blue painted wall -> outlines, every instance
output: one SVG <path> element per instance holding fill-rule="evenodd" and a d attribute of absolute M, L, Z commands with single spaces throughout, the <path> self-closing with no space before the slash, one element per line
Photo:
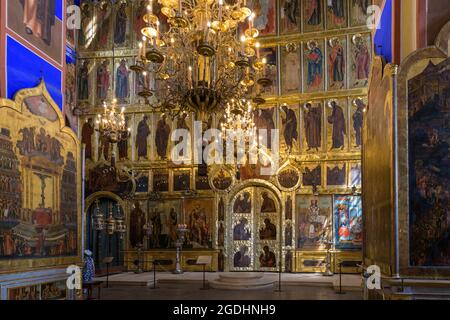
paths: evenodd
<path fill-rule="evenodd" d="M 393 37 L 392 33 L 393 29 L 393 0 L 386 0 L 385 7 L 384 7 L 380 21 L 380 29 L 376 30 L 374 40 L 375 50 L 376 54 L 384 57 L 388 63 L 392 62 L 393 56 L 393 45 L 392 47 Z"/>
<path fill-rule="evenodd" d="M 7 93 L 7 98 L 12 99 L 18 90 L 37 86 L 40 82 L 42 76 L 43 76 L 48 90 L 54 100 L 62 110 L 63 103 L 62 86 L 62 71 L 57 68 L 22 45 L 14 39 L 7 35 L 6 42 L 6 71 Z"/>

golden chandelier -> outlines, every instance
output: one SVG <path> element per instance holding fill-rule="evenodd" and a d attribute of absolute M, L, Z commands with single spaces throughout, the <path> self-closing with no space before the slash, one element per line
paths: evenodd
<path fill-rule="evenodd" d="M 98 113 L 96 122 L 98 126 L 97 130 L 100 134 L 101 138 L 110 143 L 116 143 L 128 139 L 131 131 L 127 126 L 124 113 L 125 109 L 123 107 L 118 114 L 117 105 L 117 100 L 113 99 L 112 103 L 110 108 L 104 101 L 103 106 L 104 110 L 103 114 Z"/>
<path fill-rule="evenodd" d="M 265 102 L 259 95 L 249 97 L 251 92 L 257 94 L 259 88 L 253 89 L 252 87 L 271 85 L 271 81 L 265 75 L 266 60 L 259 57 L 258 31 L 253 25 L 254 13 L 247 7 L 245 0 L 155 0 L 149 0 L 144 20 L 146 25 L 142 30 L 142 37 L 135 65 L 130 68 L 140 76 L 147 77 L 144 88 L 139 94 L 156 111 L 164 112 L 174 117 L 183 112 L 194 112 L 198 120 L 205 120 L 210 113 L 224 111 L 232 98 L 238 101 L 245 97 L 253 99 L 258 104 Z M 154 12 L 154 5 L 156 1 L 161 5 L 161 14 Z"/>

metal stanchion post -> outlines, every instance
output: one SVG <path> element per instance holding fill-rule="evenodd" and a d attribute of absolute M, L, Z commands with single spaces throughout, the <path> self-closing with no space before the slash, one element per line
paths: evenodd
<path fill-rule="evenodd" d="M 342 262 L 340 262 L 339 265 L 339 292 L 336 293 L 338 294 L 344 294 L 346 293 L 342 291 Z"/>

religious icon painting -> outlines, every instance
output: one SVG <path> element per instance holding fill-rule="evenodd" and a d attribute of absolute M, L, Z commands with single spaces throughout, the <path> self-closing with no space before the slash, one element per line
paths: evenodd
<path fill-rule="evenodd" d="M 347 99 L 332 99 L 327 102 L 326 109 L 326 123 L 327 151 L 332 152 L 339 152 L 348 150 L 348 137 L 349 135 L 347 123 L 348 116 Z"/>
<path fill-rule="evenodd" d="M 109 50 L 112 48 L 113 34 L 114 30 L 113 28 L 114 18 L 113 8 L 112 4 L 106 1 L 102 1 L 102 2 L 98 4 L 96 10 L 94 10 L 95 14 L 96 29 L 95 38 L 95 46 L 96 50 L 100 51 Z"/>
<path fill-rule="evenodd" d="M 92 27 L 94 18 L 94 6 L 88 3 L 83 3 L 80 7 L 81 13 L 80 29 L 78 33 L 78 45 L 77 50 L 82 51 L 89 50 L 94 48 L 95 31 Z"/>
<path fill-rule="evenodd" d="M 152 178 L 153 184 L 153 192 L 168 192 L 169 190 L 169 174 L 167 170 L 163 170 L 161 171 L 154 171 L 153 174 L 153 180 Z"/>
<path fill-rule="evenodd" d="M 279 17 L 280 25 L 280 34 L 282 35 L 286 34 L 299 33 L 301 32 L 301 6 L 302 0 L 280 0 L 280 19 Z"/>
<path fill-rule="evenodd" d="M 76 90 L 77 92 L 76 83 L 76 65 L 74 57 L 73 57 L 68 54 L 66 56 L 66 65 L 65 63 L 66 71 L 65 83 L 64 108 L 63 106 L 64 115 L 68 120 L 68 124 L 76 133 L 78 130 L 78 118 L 74 112 L 77 108 L 76 97 Z"/>
<path fill-rule="evenodd" d="M 334 224 L 335 244 L 337 249 L 357 249 L 361 248 L 363 239 L 363 233 L 362 202 L 360 196 L 336 195 L 335 194 L 333 207 L 334 215 Z"/>
<path fill-rule="evenodd" d="M 295 43 L 290 43 L 284 46 L 281 46 L 281 58 L 280 62 L 281 66 L 281 90 L 282 94 L 289 94 L 300 93 L 302 84 L 301 81 L 301 54 L 300 45 Z"/>
<path fill-rule="evenodd" d="M 71 28 L 67 27 L 69 28 L 66 28 L 66 39 L 67 43 L 71 48 L 75 48 L 76 44 L 75 43 L 75 29 Z M 75 0 L 66 0 L 66 6 L 68 10 L 75 4 Z M 71 15 L 73 11 L 70 11 L 70 13 Z"/>
<path fill-rule="evenodd" d="M 147 171 L 139 171 L 135 172 L 136 189 L 136 193 L 148 193 L 149 189 L 149 172 Z"/>
<path fill-rule="evenodd" d="M 78 102 L 88 102 L 90 98 L 90 94 L 93 83 L 91 75 L 94 69 L 95 69 L 95 65 L 92 61 L 88 60 L 82 60 L 80 59 L 78 64 L 77 81 L 77 98 Z"/>
<path fill-rule="evenodd" d="M 272 82 L 266 86 L 259 85 L 260 93 L 264 96 L 274 96 L 278 95 L 278 74 L 277 47 L 272 47 L 268 48 L 260 48 L 260 58 L 263 59 L 265 58 L 267 62 L 265 67 L 260 77 L 269 79 Z"/>
<path fill-rule="evenodd" d="M 112 86 L 113 68 L 111 59 L 97 59 L 96 62 L 95 76 L 95 80 L 96 88 L 95 86 L 96 98 L 96 106 L 102 106 L 103 102 L 111 100 L 112 92 Z"/>
<path fill-rule="evenodd" d="M 177 237 L 177 225 L 182 223 L 182 200 L 167 200 L 165 201 L 149 201 L 147 223 L 152 226 L 152 232 L 149 238 L 149 249 L 168 249 L 175 248 Z"/>
<path fill-rule="evenodd" d="M 173 172 L 173 191 L 178 192 L 182 192 L 186 191 L 191 190 L 191 172 L 188 170 L 178 170 Z"/>
<path fill-rule="evenodd" d="M 257 258 L 257 265 L 261 270 L 274 271 L 278 270 L 277 268 L 279 261 L 278 262 L 279 255 L 276 244 L 268 244 L 262 243 L 258 245 Z"/>
<path fill-rule="evenodd" d="M 351 56 L 349 77 L 350 79 L 350 86 L 353 88 L 367 87 L 370 70 L 371 60 L 371 34 L 360 35 L 362 34 L 356 34 L 351 37 L 351 50 L 350 48 Z"/>
<path fill-rule="evenodd" d="M 336 37 L 328 40 L 327 44 L 327 57 L 328 87 L 328 91 L 331 91 L 343 89 L 346 87 L 347 74 L 346 70 L 347 62 L 347 42 L 345 37 Z"/>
<path fill-rule="evenodd" d="M 233 217 L 232 221 L 233 235 L 233 241 L 251 241 L 253 238 L 252 222 L 247 215 L 243 214 L 234 214 Z"/>
<path fill-rule="evenodd" d="M 252 213 L 252 190 L 250 189 L 245 189 L 245 190 L 241 192 L 234 198 L 233 207 L 233 213 L 248 214 Z"/>
<path fill-rule="evenodd" d="M 357 150 L 361 150 L 362 144 L 362 132 L 364 116 L 366 109 L 366 103 L 364 98 L 356 98 L 351 101 L 351 106 L 350 113 L 351 111 L 350 117 L 351 115 L 350 123 L 351 123 L 350 127 L 351 139 L 351 148 Z"/>
<path fill-rule="evenodd" d="M 369 9 L 372 4 L 372 0 L 349 0 L 350 2 L 350 16 L 351 26 L 357 26 L 366 25 L 371 12 Z"/>
<path fill-rule="evenodd" d="M 276 127 L 276 120 L 277 112 L 276 107 L 268 107 L 264 108 L 258 108 L 254 113 L 254 121 L 259 137 L 263 144 L 265 144 L 268 149 L 272 149 L 272 134 Z"/>
<path fill-rule="evenodd" d="M 280 151 L 289 154 L 298 154 L 300 150 L 300 136 L 299 132 L 300 114 L 299 106 L 297 105 L 290 106 L 286 105 L 282 105 L 279 113 L 280 115 L 280 122 L 278 128 L 281 128 L 280 134 Z"/>
<path fill-rule="evenodd" d="M 324 140 L 323 127 L 324 107 L 322 101 L 308 101 L 301 106 L 302 119 L 301 124 L 302 150 L 307 153 L 318 153 L 323 151 Z"/>
<path fill-rule="evenodd" d="M 264 190 L 260 193 L 260 208 L 259 213 L 263 214 L 268 213 L 276 213 L 280 211 L 278 207 L 277 202 L 275 197 L 271 192 Z"/>
<path fill-rule="evenodd" d="M 117 142 L 118 160 L 121 161 L 125 161 L 130 160 L 130 151 L 131 147 L 130 142 L 130 132 L 126 132 L 122 134 L 121 135 L 119 142 Z M 127 128 L 130 127 L 131 122 L 130 120 L 130 116 L 125 116 L 125 124 Z"/>
<path fill-rule="evenodd" d="M 170 156 L 170 136 L 172 128 L 172 122 L 170 118 L 166 114 L 154 113 L 154 119 L 156 126 L 154 138 L 155 138 L 155 146 L 156 152 L 155 156 L 157 160 L 168 160 Z"/>
<path fill-rule="evenodd" d="M 285 201 L 285 220 L 293 220 L 293 198 L 291 195 L 287 195 Z"/>
<path fill-rule="evenodd" d="M 277 24 L 276 19 L 277 12 L 276 5 L 276 0 L 247 0 L 247 7 L 256 15 L 251 23 L 247 18 L 240 26 L 240 31 L 242 32 L 250 27 L 250 25 L 258 30 L 260 36 L 264 36 L 275 35 L 277 30 L 276 29 Z"/>
<path fill-rule="evenodd" d="M 297 217 L 296 223 L 297 249 L 308 250 L 325 250 L 328 242 L 331 242 L 332 232 L 332 201 L 331 196 L 313 196 L 297 195 L 296 201 Z"/>
<path fill-rule="evenodd" d="M 234 243 L 233 250 L 233 256 L 231 268 L 236 271 L 243 270 L 250 270 L 254 267 L 253 256 L 253 248 L 249 243 L 239 241 Z"/>
<path fill-rule="evenodd" d="M 195 169 L 195 189 L 198 190 L 211 190 L 211 188 L 209 182 L 209 178 L 207 174 L 205 175 L 200 175 L 198 169 Z"/>
<path fill-rule="evenodd" d="M 347 27 L 348 21 L 348 15 L 347 10 L 348 0 L 327 0 L 327 29 L 329 30 L 343 28 Z"/>
<path fill-rule="evenodd" d="M 325 69 L 325 54 L 323 42 L 320 40 L 310 40 L 304 44 L 303 57 L 304 91 L 306 93 L 310 93 L 322 91 L 324 90 Z"/>
<path fill-rule="evenodd" d="M 287 222 L 284 228 L 284 232 L 283 237 L 284 241 L 283 242 L 285 247 L 292 247 L 293 245 L 293 226 L 291 222 Z"/>
<path fill-rule="evenodd" d="M 305 187 L 317 187 L 322 185 L 321 176 L 322 178 L 322 169 L 321 165 L 318 165 L 314 164 L 312 165 L 307 165 L 305 166 L 302 178 L 302 185 Z"/>
<path fill-rule="evenodd" d="M 347 165 L 344 161 L 344 163 L 331 163 L 326 165 L 326 185 L 329 187 L 343 187 L 347 186 Z"/>
<path fill-rule="evenodd" d="M 64 57 L 63 52 L 66 44 L 64 39 L 64 24 L 62 18 L 66 14 L 63 12 L 64 4 L 64 0 L 45 0 L 39 1 L 25 0 L 17 1 L 4 1 L 3 3 L 7 5 L 7 12 L 5 16 L 7 20 L 7 27 L 12 30 L 22 39 L 32 45 L 45 55 L 49 57 L 59 65 L 62 66 Z"/>
<path fill-rule="evenodd" d="M 212 248 L 212 227 L 214 202 L 213 199 L 207 198 L 184 199 L 184 223 L 187 224 L 188 232 L 186 238 L 185 248 L 194 248 L 203 249 Z"/>
<path fill-rule="evenodd" d="M 360 161 L 355 163 L 350 163 L 349 168 L 349 186 L 354 187 L 361 187 L 362 183 L 362 169 Z"/>
<path fill-rule="evenodd" d="M 135 133 L 134 145 L 131 147 L 135 148 L 134 156 L 137 161 L 144 160 L 148 160 L 150 155 L 150 141 L 151 133 L 150 129 L 151 125 L 151 115 L 147 114 L 142 115 L 137 115 L 135 118 L 135 127 L 134 125 L 135 130 L 132 130 L 132 133 Z"/>
<path fill-rule="evenodd" d="M 116 2 L 114 9 L 114 13 L 113 20 L 114 18 L 113 38 L 115 48 L 129 47 L 131 40 L 131 34 L 130 30 L 132 17 L 132 7 L 131 3 L 123 0 Z"/>
<path fill-rule="evenodd" d="M 176 135 L 177 139 L 174 143 L 174 147 L 171 152 L 171 160 L 178 164 L 189 164 L 191 159 L 192 144 L 191 139 L 191 133 L 193 114 L 184 112 L 175 118 L 174 123 L 174 129 L 176 129 Z"/>
<path fill-rule="evenodd" d="M 323 8 L 324 2 L 320 0 L 302 0 L 303 6 L 303 32 L 312 32 L 319 31 L 323 30 L 324 26 L 324 12 Z"/>
<path fill-rule="evenodd" d="M 130 62 L 126 59 L 117 59 L 115 62 L 115 75 L 114 73 L 115 78 L 114 87 L 115 85 L 114 91 L 115 97 L 119 105 L 124 104 L 128 104 L 130 100 L 131 84 L 132 72 L 130 69 Z"/>
<path fill-rule="evenodd" d="M 93 118 L 86 118 L 86 119 L 81 128 L 81 142 L 84 146 L 85 154 L 85 159 L 93 161 L 95 159 L 93 146 L 95 129 L 95 122 Z"/>
<path fill-rule="evenodd" d="M 277 181 L 280 187 L 285 190 L 291 190 L 295 188 L 298 184 L 300 180 L 299 172 L 295 167 L 291 166 L 286 166 L 279 171 L 277 175 Z"/>
<path fill-rule="evenodd" d="M 217 172 L 214 176 L 212 180 L 212 183 L 215 189 L 222 191 L 227 190 L 232 184 L 233 183 L 233 179 L 231 175 L 228 171 L 221 169 L 221 170 Z"/>

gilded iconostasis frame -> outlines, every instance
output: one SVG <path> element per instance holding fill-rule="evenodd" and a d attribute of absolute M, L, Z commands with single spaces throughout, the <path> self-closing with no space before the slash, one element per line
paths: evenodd
<path fill-rule="evenodd" d="M 257 176 L 239 180 L 236 176 L 236 168 L 225 165 L 208 167 L 209 190 L 196 190 L 196 173 L 201 169 L 192 164 L 176 165 L 162 158 L 155 141 L 155 134 L 162 115 L 150 111 L 142 102 L 136 93 L 137 76 L 130 74 L 128 103 L 123 104 L 132 134 L 126 147 L 128 159 L 118 159 L 119 147 L 115 147 L 116 165 L 119 171 L 132 172 L 130 176 L 148 175 L 148 186 L 139 192 L 118 195 L 128 204 L 132 203 L 128 196 L 147 201 L 197 198 L 214 198 L 214 217 L 219 217 L 218 206 L 221 198 L 226 207 L 224 220 L 217 219 L 212 225 L 213 242 L 212 253 L 226 256 L 227 261 L 223 263 L 219 260 L 219 269 L 228 269 L 230 265 L 230 253 L 224 255 L 230 242 L 229 195 L 241 190 L 243 185 L 263 183 L 280 193 L 280 212 L 284 212 L 284 203 L 289 194 L 293 208 L 293 219 L 283 219 L 280 224 L 291 223 L 296 235 L 295 215 L 296 196 L 310 196 L 317 193 L 323 196 L 360 194 L 361 190 L 360 175 L 357 183 L 352 184 L 352 167 L 360 171 L 361 159 L 361 146 L 355 146 L 355 134 L 351 124 L 357 101 L 367 104 L 367 90 L 369 66 L 373 55 L 371 31 L 366 26 L 367 17 L 356 16 L 359 11 L 351 0 L 345 0 L 344 18 L 332 21 L 341 21 L 342 26 L 331 25 L 328 21 L 333 17 L 331 8 L 326 0 L 322 0 L 321 18 L 317 28 L 310 30 L 306 27 L 304 1 L 300 1 L 298 9 L 289 16 L 298 24 L 296 28 L 286 22 L 283 0 L 272 0 L 268 6 L 270 28 L 263 30 L 260 38 L 262 55 L 267 54 L 275 87 L 262 94 L 267 102 L 257 108 L 271 112 L 275 128 L 282 128 L 285 115 L 281 107 L 286 104 L 293 111 L 297 118 L 296 130 L 298 135 L 292 153 L 287 152 L 283 134 L 280 133 L 281 168 L 288 166 L 298 174 L 298 180 L 290 183 L 286 189 L 275 176 L 263 182 Z M 97 90 L 96 71 L 106 59 L 109 80 L 117 72 L 113 66 L 113 38 L 111 32 L 104 47 L 98 47 L 94 34 L 90 46 L 79 49 L 79 74 L 85 74 L 89 93 L 77 102 L 83 112 L 80 118 L 80 133 L 88 119 L 93 123 L 97 113 L 102 112 Z M 284 246 L 283 252 L 291 251 L 293 263 L 291 271 L 310 271 L 325 270 L 326 249 L 303 252 L 294 246 Z M 305 114 L 308 103 L 320 110 L 320 142 L 316 149 L 308 150 L 305 134 Z M 331 150 L 332 124 L 327 121 L 328 116 L 332 116 L 333 100 L 341 111 L 345 122 L 345 133 L 342 143 L 343 150 Z M 115 62 L 125 60 L 129 66 L 133 63 L 137 50 L 137 37 L 130 26 L 126 46 L 114 45 Z M 322 60 L 321 79 L 318 87 L 309 88 L 307 84 L 308 68 L 307 56 L 317 52 L 316 47 L 321 50 Z M 87 139 L 92 149 L 92 159 L 86 159 L 86 175 L 100 165 L 108 165 L 110 159 L 99 158 L 98 135 L 94 129 Z M 297 89 L 286 89 L 282 64 L 286 60 L 296 63 L 297 74 L 289 74 L 298 82 Z M 181 171 L 190 171 L 190 187 L 179 191 L 174 189 L 174 177 Z M 331 59 L 341 55 L 345 61 L 335 78 L 339 85 L 330 80 Z M 103 9 L 82 3 L 82 11 L 87 21 Z M 133 1 L 128 23 L 132 27 L 140 17 L 138 12 L 139 4 Z M 224 245 L 218 245 L 218 229 L 222 221 L 226 226 Z M 347 251 L 353 261 L 361 261 L 361 250 Z M 142 157 L 138 155 L 137 136 L 138 128 L 144 128 L 140 133 Z M 218 127 L 220 115 L 213 115 L 210 125 L 213 129 Z M 166 124 L 172 129 L 176 128 L 178 119 L 166 119 Z M 300 266 L 300 259 L 314 260 L 312 267 Z M 194 125 L 194 114 L 189 114 L 187 120 L 190 130 Z M 125 247 L 130 256 L 136 252 L 127 241 Z M 356 57 L 359 53 L 366 61 L 357 66 Z M 107 88 L 107 102 L 113 97 L 113 88 Z M 132 206 L 127 204 L 125 216 L 129 217 Z M 150 132 L 146 132 L 143 120 L 147 123 Z M 284 59 L 287 53 L 293 53 L 289 59 Z M 106 8 L 114 13 L 117 8 Z M 309 177 L 303 184 L 305 173 Z M 154 190 L 157 184 L 162 190 Z M 339 256 L 340 249 L 333 256 Z M 361 73 L 358 80 L 357 69 Z M 346 271 L 356 272 L 355 268 Z M 169 141 L 167 149 L 172 147 Z"/>
<path fill-rule="evenodd" d="M 65 125 L 64 116 L 48 92 L 43 79 L 37 87 L 21 90 L 15 94 L 14 100 L 0 99 L 0 125 L 2 129 L 3 155 L 10 157 L 12 165 L 2 168 L 11 170 L 9 176 L 7 171 L 2 172 L 2 178 L 11 177 L 11 172 L 17 170 L 18 177 L 17 184 L 10 182 L 7 186 L 16 185 L 17 200 L 9 203 L 7 198 L 1 200 L 8 206 L 2 208 L 2 224 L 8 224 L 8 228 L 2 229 L 3 251 L 4 257 L 0 261 L 0 274 L 14 272 L 35 271 L 40 269 L 59 268 L 75 264 L 81 265 L 82 254 L 81 177 L 82 164 L 81 159 L 81 145 L 75 133 Z M 13 247 L 7 245 L 7 241 L 11 236 L 16 238 L 10 243 Z M 1 195 L 6 197 L 7 192 Z"/>

